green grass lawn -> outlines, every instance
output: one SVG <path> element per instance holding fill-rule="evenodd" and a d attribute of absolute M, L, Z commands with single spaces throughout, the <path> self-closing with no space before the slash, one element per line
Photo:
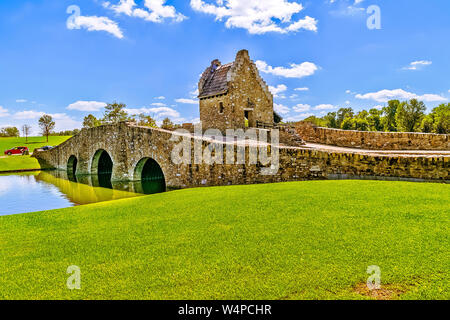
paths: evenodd
<path fill-rule="evenodd" d="M 49 136 L 49 142 L 47 142 L 45 137 L 29 137 L 27 144 L 25 138 L 0 138 L 0 171 L 13 171 L 20 170 L 41 169 L 37 160 L 28 156 L 5 156 L 3 151 L 16 147 L 21 146 L 25 146 L 29 148 L 30 154 L 37 148 L 48 145 L 55 146 L 60 144 L 70 138 L 69 136 Z"/>
<path fill-rule="evenodd" d="M 259 185 L 204 188 L 175 191 L 167 193 L 52 211 L 0 217 L 0 299 L 363 299 L 367 297 L 356 292 L 355 287 L 367 281 L 367 266 L 376 265 L 381 268 L 382 288 L 395 288 L 403 292 L 400 299 L 450 299 L 449 286 L 450 255 L 449 250 L 450 186 L 441 184 L 370 181 L 313 181 Z M 70 264 L 81 267 L 82 289 L 71 291 L 66 288 L 67 268 Z"/>

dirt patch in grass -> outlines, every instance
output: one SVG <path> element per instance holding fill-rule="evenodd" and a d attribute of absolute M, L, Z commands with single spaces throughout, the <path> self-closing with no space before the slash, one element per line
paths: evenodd
<path fill-rule="evenodd" d="M 398 285 L 389 284 L 381 285 L 381 288 L 372 290 L 369 289 L 366 283 L 361 283 L 356 286 L 354 290 L 359 294 L 368 297 L 378 300 L 395 300 L 399 299 L 401 295 L 407 291 L 406 287 Z"/>

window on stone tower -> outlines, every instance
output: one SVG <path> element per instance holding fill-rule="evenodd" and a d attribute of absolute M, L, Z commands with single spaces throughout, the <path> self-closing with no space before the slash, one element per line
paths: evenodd
<path fill-rule="evenodd" d="M 224 107 L 223 102 L 220 102 L 219 105 L 219 112 L 221 115 L 224 111 Z"/>

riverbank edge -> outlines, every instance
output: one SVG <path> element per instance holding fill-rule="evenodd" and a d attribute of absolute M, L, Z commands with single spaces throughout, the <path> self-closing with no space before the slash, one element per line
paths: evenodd
<path fill-rule="evenodd" d="M 42 171 L 42 169 L 41 168 L 37 168 L 35 169 L 24 169 L 14 170 L 0 171 L 0 174 L 19 173 L 28 172 L 30 172 Z"/>

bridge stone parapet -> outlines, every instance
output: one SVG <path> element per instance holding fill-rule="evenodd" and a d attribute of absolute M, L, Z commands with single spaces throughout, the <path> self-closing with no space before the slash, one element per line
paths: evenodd
<path fill-rule="evenodd" d="M 111 181 L 133 181 L 142 179 L 141 173 L 145 159 L 153 159 L 160 167 L 167 187 L 176 188 L 186 188 L 204 186 L 218 186 L 244 184 L 266 183 L 342 177 L 379 177 L 389 179 L 419 179 L 429 181 L 449 182 L 450 162 L 450 155 L 384 154 L 317 150 L 300 147 L 270 146 L 279 151 L 279 170 L 273 175 L 262 175 L 263 164 L 259 163 L 255 165 L 249 164 L 249 146 L 246 147 L 246 164 L 226 164 L 228 142 L 214 141 L 224 145 L 223 164 L 189 163 L 175 164 L 170 156 L 181 138 L 187 139 L 191 145 L 192 159 L 194 155 L 194 137 L 188 133 L 184 135 L 160 129 L 140 127 L 124 123 L 108 125 L 90 129 L 84 129 L 77 135 L 49 151 L 35 151 L 33 156 L 37 158 L 43 169 L 56 169 L 67 170 L 73 167 L 73 156 L 77 159 L 75 172 L 77 176 L 96 174 L 108 168 L 107 156 L 98 156 L 105 152 L 112 162 Z M 201 138 L 201 145 L 204 149 L 211 145 L 211 140 Z M 232 156 L 236 157 L 237 150 L 235 147 Z M 174 142 L 173 135 L 179 135 Z"/>

